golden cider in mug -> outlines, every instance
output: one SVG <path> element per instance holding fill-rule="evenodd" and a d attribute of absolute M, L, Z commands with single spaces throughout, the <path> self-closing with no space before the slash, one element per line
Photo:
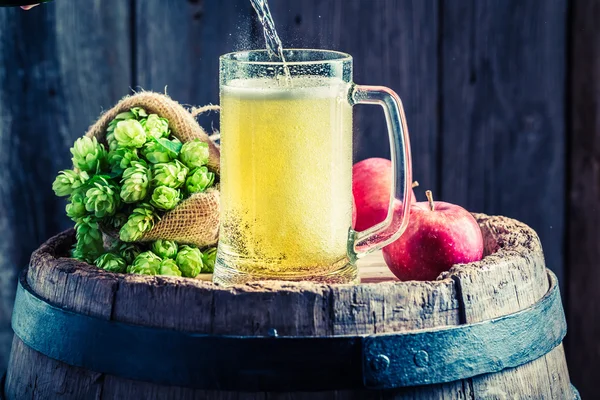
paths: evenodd
<path fill-rule="evenodd" d="M 258 277 L 283 276 L 290 278 L 312 274 L 323 275 L 347 263 L 347 244 L 352 215 L 352 108 L 347 100 L 348 84 L 341 79 L 320 77 L 298 77 L 287 83 L 274 78 L 234 79 L 221 88 L 221 227 L 218 259 L 222 264 L 234 266 L 239 272 Z"/>

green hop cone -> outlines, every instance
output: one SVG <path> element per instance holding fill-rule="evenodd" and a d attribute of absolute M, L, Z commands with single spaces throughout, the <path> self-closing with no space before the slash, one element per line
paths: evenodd
<path fill-rule="evenodd" d="M 96 177 L 92 187 L 86 191 L 85 198 L 86 211 L 94 214 L 98 218 L 114 215 L 120 204 L 120 201 L 118 191 L 118 187 L 101 177 Z"/>
<path fill-rule="evenodd" d="M 131 265 L 127 267 L 127 272 L 133 274 L 154 275 L 158 274 L 162 259 L 150 251 L 146 251 L 141 253 L 136 257 Z"/>
<path fill-rule="evenodd" d="M 140 107 L 133 107 L 135 108 L 131 108 L 130 111 L 133 115 L 135 119 L 136 118 L 139 119 L 148 117 L 148 115 L 145 109 Z"/>
<path fill-rule="evenodd" d="M 139 159 L 136 149 L 126 148 L 122 147 L 118 147 L 114 150 L 110 150 L 108 154 L 108 162 L 111 168 L 111 172 L 118 175 L 122 174 L 124 170 L 130 167 L 133 161 L 138 161 Z"/>
<path fill-rule="evenodd" d="M 141 253 L 141 249 L 137 245 L 130 243 L 124 243 L 122 242 L 117 245 L 116 250 L 121 257 L 125 260 L 127 264 L 132 264 L 135 258 Z"/>
<path fill-rule="evenodd" d="M 125 224 L 120 230 L 119 235 L 122 242 L 134 242 L 139 240 L 148 231 L 153 228 L 155 221 L 157 217 L 152 206 L 142 202 L 137 208 L 135 208 Z"/>
<path fill-rule="evenodd" d="M 182 273 L 178 267 L 175 261 L 172 259 L 167 258 L 162 261 L 159 268 L 159 275 L 176 276 L 181 277 Z"/>
<path fill-rule="evenodd" d="M 52 188 L 56 195 L 57 196 L 62 197 L 71 195 L 74 191 L 80 188 L 87 183 L 90 177 L 86 171 L 77 172 L 72 170 L 65 170 L 60 172 L 53 183 Z"/>
<path fill-rule="evenodd" d="M 65 208 L 66 214 L 71 219 L 76 222 L 81 218 L 87 215 L 87 212 L 85 204 L 85 192 L 81 189 L 73 192 L 70 198 L 70 203 L 67 204 Z"/>
<path fill-rule="evenodd" d="M 217 252 L 217 248 L 213 246 L 213 248 L 206 249 L 202 254 L 203 267 L 202 270 L 203 273 L 213 273 L 216 259 Z"/>
<path fill-rule="evenodd" d="M 95 218 L 91 216 L 87 216 L 80 219 L 75 225 L 77 244 L 74 252 L 77 254 L 77 258 L 87 262 L 92 263 L 104 252 L 102 235 L 97 222 Z"/>
<path fill-rule="evenodd" d="M 152 168 L 152 172 L 153 178 L 152 182 L 154 186 L 165 186 L 176 189 L 180 187 L 184 184 L 189 169 L 179 161 L 177 160 L 172 161 L 174 162 L 154 164 Z"/>
<path fill-rule="evenodd" d="M 78 247 L 76 243 L 71 250 L 71 257 L 78 260 L 85 261 L 82 248 Z"/>
<path fill-rule="evenodd" d="M 178 250 L 178 246 L 176 242 L 172 241 L 159 239 L 153 243 L 152 247 L 152 251 L 159 256 L 163 258 L 168 258 L 175 259 L 177 255 Z"/>
<path fill-rule="evenodd" d="M 171 152 L 166 148 L 156 141 L 148 141 L 144 146 L 142 153 L 145 158 L 151 163 L 155 164 L 160 163 L 165 163 L 169 162 L 175 158 Z"/>
<path fill-rule="evenodd" d="M 179 202 L 181 198 L 180 190 L 176 189 L 170 188 L 166 186 L 159 186 L 154 189 L 151 198 L 150 203 L 157 208 L 163 210 L 167 211 L 173 209 Z"/>
<path fill-rule="evenodd" d="M 112 151 L 114 151 L 119 148 L 119 145 L 117 141 L 114 136 L 114 132 L 107 133 L 106 140 L 108 144 L 109 152 Z"/>
<path fill-rule="evenodd" d="M 116 116 L 112 122 L 116 123 L 115 124 L 123 120 L 137 119 L 137 117 L 133 110 L 129 110 L 131 111 L 126 111 L 121 113 Z"/>
<path fill-rule="evenodd" d="M 120 195 L 121 199 L 126 203 L 133 203 L 141 201 L 146 197 L 149 188 L 151 175 L 150 170 L 142 159 L 138 161 L 132 161 L 131 166 L 126 169 L 123 173 L 122 185 Z"/>
<path fill-rule="evenodd" d="M 96 266 L 107 271 L 117 273 L 123 273 L 126 271 L 127 265 L 126 261 L 121 257 L 113 253 L 105 253 L 96 259 L 95 262 Z"/>
<path fill-rule="evenodd" d="M 162 138 L 168 137 L 170 133 L 169 130 L 168 120 L 160 117 L 156 114 L 150 114 L 147 118 L 141 121 L 142 126 L 143 126 L 147 134 L 157 139 Z"/>
<path fill-rule="evenodd" d="M 192 168 L 200 167 L 205 165 L 208 163 L 209 155 L 209 148 L 207 143 L 203 142 L 199 139 L 194 139 L 194 140 L 184 143 L 179 154 L 179 158 L 187 167 Z"/>
<path fill-rule="evenodd" d="M 104 217 L 102 221 L 102 226 L 110 228 L 112 230 L 119 230 L 126 223 L 128 219 L 128 215 L 124 212 L 117 212 L 115 215 L 111 216 Z"/>
<path fill-rule="evenodd" d="M 121 121 L 133 119 L 137 118 L 135 114 L 131 111 L 127 111 L 117 115 L 109 124 L 107 130 L 106 139 L 109 146 L 109 150 L 112 151 L 116 150 L 119 146 L 118 142 L 113 134 L 117 124 Z"/>
<path fill-rule="evenodd" d="M 203 267 L 202 254 L 199 249 L 185 245 L 181 246 L 180 247 L 176 258 L 176 262 L 184 277 L 189 277 L 194 278 L 201 272 Z"/>
<path fill-rule="evenodd" d="M 146 133 L 142 125 L 135 119 L 121 120 L 117 123 L 114 129 L 114 136 L 120 146 L 131 148 L 139 148 L 143 146 L 146 141 L 147 137 Z"/>
<path fill-rule="evenodd" d="M 107 161 L 107 153 L 102 144 L 98 143 L 97 138 L 89 138 L 84 136 L 76 140 L 73 146 L 70 150 L 72 154 L 72 160 L 74 167 L 82 171 L 96 173 L 103 169 Z"/>
<path fill-rule="evenodd" d="M 213 172 L 208 171 L 208 167 L 199 167 L 191 171 L 187 178 L 185 183 L 187 191 L 191 194 L 196 193 L 203 192 L 214 184 L 215 176 Z"/>

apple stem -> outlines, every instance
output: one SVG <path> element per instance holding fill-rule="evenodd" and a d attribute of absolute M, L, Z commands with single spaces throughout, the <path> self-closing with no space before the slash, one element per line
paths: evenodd
<path fill-rule="evenodd" d="M 418 187 L 419 185 L 418 181 L 414 181 L 412 184 L 412 188 Z"/>
<path fill-rule="evenodd" d="M 427 190 L 426 193 L 425 193 L 428 200 L 431 211 L 434 211 L 435 209 L 434 201 L 433 199 L 432 192 L 431 190 Z"/>

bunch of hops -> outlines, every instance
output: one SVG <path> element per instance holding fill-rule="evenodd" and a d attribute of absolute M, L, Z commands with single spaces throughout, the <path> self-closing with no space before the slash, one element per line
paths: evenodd
<path fill-rule="evenodd" d="M 118 115 L 109 123 L 106 134 L 107 148 L 95 138 L 84 137 L 77 139 L 71 149 L 73 169 L 60 172 L 53 184 L 55 195 L 70 198 L 65 212 L 75 223 L 77 241 L 72 251 L 72 256 L 112 272 L 194 277 L 203 272 L 211 272 L 214 267 L 215 248 L 201 250 L 185 244 L 159 240 L 152 243 L 137 243 L 165 213 L 175 208 L 182 201 L 194 193 L 204 192 L 215 184 L 215 173 L 208 169 L 209 145 L 197 139 L 183 144 L 171 134 L 168 120 L 155 114 L 148 114 L 144 108 L 136 107 Z M 118 238 L 109 246 L 105 246 L 102 232 L 118 232 Z"/>

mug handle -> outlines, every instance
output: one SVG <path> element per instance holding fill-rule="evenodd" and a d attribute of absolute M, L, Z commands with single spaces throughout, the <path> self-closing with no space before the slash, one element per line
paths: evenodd
<path fill-rule="evenodd" d="M 395 92 L 387 87 L 377 86 L 354 85 L 350 88 L 349 97 L 351 106 L 358 104 L 377 104 L 383 107 L 386 120 L 390 143 L 392 167 L 392 176 L 390 200 L 386 219 L 380 223 L 360 232 L 352 230 L 349 241 L 349 253 L 351 259 L 355 260 L 367 254 L 380 249 L 398 239 L 407 227 L 408 223 L 412 191 L 412 170 L 410 144 L 406 119 L 401 100 Z"/>

